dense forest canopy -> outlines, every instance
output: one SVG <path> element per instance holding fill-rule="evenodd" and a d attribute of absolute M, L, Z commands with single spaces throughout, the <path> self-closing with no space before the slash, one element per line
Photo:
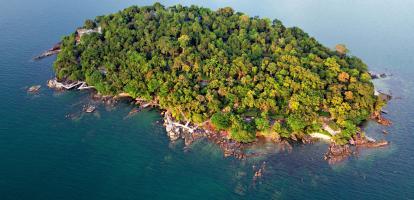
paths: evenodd
<path fill-rule="evenodd" d="M 335 51 L 323 46 L 298 27 L 287 28 L 278 20 L 247 16 L 228 7 L 215 11 L 195 6 L 186 7 L 178 5 L 167 8 L 157 2 L 152 6 L 139 7 L 133 6 L 114 14 L 100 16 L 93 20 L 87 20 L 83 28 L 93 29 L 100 26 L 103 33 L 93 33 L 83 36 L 78 43 L 75 33 L 63 38 L 62 49 L 53 65 L 59 80 L 85 80 L 89 85 L 93 85 L 100 93 L 113 95 L 123 92 L 129 93 L 133 97 L 156 101 L 162 109 L 169 110 L 177 120 L 188 120 L 196 124 L 210 120 L 217 130 L 227 130 L 233 139 L 243 142 L 253 141 L 257 133 L 275 134 L 281 137 L 289 137 L 293 134 L 305 134 L 321 130 L 322 121 L 327 119 L 336 127 L 343 131 L 334 137 L 339 141 L 346 141 L 358 130 L 357 126 L 384 103 L 374 95 L 374 88 L 366 66 L 359 58 L 347 55 L 347 50 Z"/>

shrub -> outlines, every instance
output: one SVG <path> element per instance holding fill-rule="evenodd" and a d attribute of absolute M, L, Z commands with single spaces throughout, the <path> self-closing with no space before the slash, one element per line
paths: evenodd
<path fill-rule="evenodd" d="M 255 132 L 251 132 L 246 130 L 234 129 L 232 129 L 231 132 L 231 138 L 239 142 L 246 143 L 247 143 L 251 142 L 255 140 L 256 136 Z"/>
<path fill-rule="evenodd" d="M 256 118 L 255 121 L 256 129 L 260 131 L 264 131 L 269 129 L 270 128 L 269 121 L 267 119 L 261 118 Z"/>
<path fill-rule="evenodd" d="M 219 130 L 226 130 L 230 127 L 231 123 L 229 114 L 224 113 L 220 112 L 219 112 L 212 115 L 211 120 L 212 124 Z"/>

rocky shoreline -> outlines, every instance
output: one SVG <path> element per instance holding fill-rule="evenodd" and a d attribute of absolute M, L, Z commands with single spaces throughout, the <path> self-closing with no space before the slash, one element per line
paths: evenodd
<path fill-rule="evenodd" d="M 189 122 L 176 121 L 168 110 L 162 112 L 164 119 L 164 125 L 168 136 L 171 142 L 175 142 L 183 139 L 186 149 L 194 142 L 201 139 L 205 139 L 218 145 L 223 151 L 223 157 L 233 157 L 237 159 L 245 159 L 251 157 L 259 156 L 262 154 L 256 153 L 246 153 L 246 149 L 257 143 L 258 139 L 254 142 L 250 143 L 240 143 L 229 138 L 229 133 L 222 131 L 216 132 L 208 120 L 200 125 L 195 125 Z M 323 157 L 330 164 L 334 164 L 342 161 L 351 156 L 356 154 L 356 148 L 375 148 L 387 146 L 390 143 L 386 141 L 377 141 L 358 133 L 356 137 L 352 138 L 346 145 L 340 145 L 330 141 L 330 145 L 327 152 Z M 149 107 L 158 107 L 158 103 L 154 101 L 149 102 L 140 98 L 132 99 L 128 93 L 121 93 L 115 96 L 103 95 L 97 93 L 92 95 L 93 101 L 100 101 L 106 105 L 114 106 L 120 98 L 130 98 L 139 107 L 131 110 L 126 117 L 130 117 L 139 112 L 143 109 Z M 48 87 L 59 91 L 64 90 L 79 89 L 77 90 L 88 89 L 93 89 L 93 86 L 88 86 L 84 81 L 71 81 L 59 82 L 56 78 L 48 81 Z M 296 143 L 311 144 L 314 140 L 321 139 L 306 135 L 300 137 L 293 135 L 290 140 L 276 140 L 271 139 L 271 141 L 280 145 L 280 150 L 285 151 L 291 151 L 292 147 L 291 143 Z M 376 121 L 380 124 L 386 126 L 391 125 L 391 122 L 383 117 L 380 112 L 372 114 L 371 119 Z M 92 112 L 96 109 L 91 107 L 83 110 Z M 265 141 L 269 141 L 266 137 Z"/>
<path fill-rule="evenodd" d="M 202 127 L 193 124 L 188 122 L 184 123 L 175 120 L 171 115 L 169 111 L 163 111 L 161 112 L 164 116 L 164 121 L 163 125 L 165 126 L 167 135 L 172 143 L 180 139 L 184 140 L 185 148 L 188 148 L 194 141 L 205 138 L 219 146 L 223 151 L 223 155 L 226 157 L 232 156 L 238 159 L 244 159 L 249 157 L 258 156 L 254 153 L 245 153 L 243 150 L 254 143 L 240 143 L 228 138 L 228 133 L 224 132 L 217 132 L 210 128 L 206 128 L 209 126 L 209 122 L 205 122 Z M 158 107 L 158 103 L 154 101 L 146 101 L 140 98 L 132 99 L 129 94 L 123 93 L 113 96 L 107 95 L 103 95 L 96 93 L 90 97 L 96 102 L 101 102 L 108 106 L 114 106 L 120 98 L 130 98 L 139 107 L 131 110 L 125 118 L 131 117 L 143 109 L 150 107 Z M 76 89 L 80 90 L 85 89 L 90 89 L 95 88 L 92 86 L 87 86 L 85 82 L 81 81 L 64 81 L 60 82 L 56 79 L 50 79 L 47 84 L 49 88 L 59 91 Z M 86 112 L 93 112 L 96 108 L 95 106 L 85 105 L 83 109 Z M 286 150 L 291 148 L 288 142 L 282 143 Z"/>
<path fill-rule="evenodd" d="M 202 138 L 206 138 L 210 141 L 218 145 L 223 151 L 225 156 L 232 156 L 241 159 L 258 155 L 254 153 L 247 153 L 243 150 L 257 142 L 258 138 L 254 143 L 240 143 L 229 138 L 229 133 L 222 131 L 215 131 L 211 124 L 207 121 L 199 125 L 191 124 L 187 119 L 186 122 L 176 121 L 168 110 L 163 112 L 164 116 L 164 124 L 168 136 L 172 142 L 182 139 L 187 147 L 197 140 Z M 303 143 L 307 144 L 312 143 L 315 138 L 323 139 L 332 142 L 325 157 L 326 160 L 342 160 L 350 155 L 350 146 L 378 147 L 389 144 L 384 142 L 378 142 L 368 139 L 364 136 L 358 136 L 358 138 L 354 138 L 345 145 L 340 145 L 336 144 L 332 141 L 331 136 L 335 136 L 339 131 L 332 130 L 329 126 L 325 125 L 325 120 L 323 130 L 330 134 L 317 133 L 309 135 L 300 135 L 292 134 L 291 138 L 282 140 L 278 139 L 272 142 L 279 143 L 283 149 L 289 150 L 292 148 L 289 142 L 298 143 Z M 89 86 L 83 81 L 65 81 L 59 82 L 56 78 L 48 81 L 48 87 L 58 90 L 69 90 L 74 89 L 81 90 L 94 88 L 94 86 Z M 139 112 L 143 109 L 149 107 L 159 107 L 157 100 L 148 102 L 142 99 L 132 99 L 140 108 L 135 108 L 129 112 L 127 118 Z M 75 33 L 75 37 L 76 45 L 80 43 L 81 39 L 84 35 L 95 34 L 102 34 L 102 28 L 98 26 L 92 29 L 82 28 L 78 28 Z M 108 105 L 112 105 L 116 103 L 118 98 L 124 97 L 131 98 L 129 94 L 122 93 L 115 96 L 104 96 L 97 94 L 93 94 L 93 99 L 103 102 Z M 62 43 L 60 42 L 40 55 L 34 58 L 36 60 L 59 53 L 61 50 Z M 370 119 L 377 121 L 379 124 L 387 126 L 392 124 L 390 121 L 381 116 L 381 112 L 376 112 L 371 115 Z M 372 79 L 376 79 L 385 78 L 393 74 L 368 72 Z M 95 108 L 92 104 L 84 107 L 84 111 L 89 113 L 94 112 Z M 392 97 L 376 90 L 376 95 L 388 100 Z M 38 91 L 40 87 L 31 87 L 28 92 L 34 92 Z M 267 136 L 258 136 L 262 138 Z"/>
<path fill-rule="evenodd" d="M 386 77 L 392 76 L 392 74 L 380 73 L 378 73 L 370 71 L 368 72 L 372 79 L 379 79 L 388 78 Z"/>
<path fill-rule="evenodd" d="M 389 145 L 389 142 L 384 140 L 377 141 L 373 139 L 366 136 L 362 136 L 359 132 L 357 135 L 352 138 L 348 144 L 343 145 L 339 145 L 335 143 L 331 143 L 329 147 L 327 152 L 325 153 L 324 158 L 330 164 L 335 164 L 340 162 L 344 160 L 353 155 L 356 155 L 360 147 L 361 148 L 376 148 L 385 147 Z"/>
<path fill-rule="evenodd" d="M 164 125 L 166 128 L 167 134 L 171 141 L 174 142 L 180 139 L 184 141 L 186 147 L 188 147 L 195 141 L 203 138 L 207 138 L 210 141 L 218 145 L 223 151 L 224 156 L 227 157 L 232 156 L 238 159 L 246 159 L 244 158 L 255 156 L 255 154 L 251 153 L 246 153 L 242 150 L 252 144 L 239 143 L 226 137 L 229 135 L 225 132 L 217 132 L 205 127 L 209 126 L 209 122 L 205 122 L 204 127 L 200 127 L 192 124 L 188 122 L 184 124 L 174 120 L 169 111 L 164 111 Z"/>
<path fill-rule="evenodd" d="M 30 87 L 29 87 L 27 91 L 29 93 L 35 93 L 39 92 L 39 91 L 41 87 L 40 85 L 34 85 Z"/>
<path fill-rule="evenodd" d="M 60 42 L 56 44 L 51 48 L 45 51 L 39 55 L 33 58 L 33 60 L 39 60 L 44 58 L 47 57 L 57 54 L 61 51 L 61 42 Z"/>
<path fill-rule="evenodd" d="M 187 147 L 200 138 L 206 138 L 210 141 L 218 145 L 223 151 L 224 157 L 232 156 L 238 159 L 244 159 L 249 157 L 260 156 L 260 154 L 252 153 L 245 153 L 243 150 L 254 144 L 256 142 L 248 143 L 248 144 L 237 142 L 228 138 L 228 134 L 225 132 L 217 132 L 208 128 L 208 124 L 203 127 L 194 126 L 189 123 L 183 124 L 173 120 L 168 111 L 164 112 L 164 125 L 166 128 L 167 134 L 172 142 L 182 139 Z M 335 142 L 331 142 L 327 152 L 323 158 L 328 161 L 329 164 L 335 164 L 344 160 L 350 156 L 356 154 L 357 148 L 376 148 L 388 146 L 390 142 L 383 140 L 378 141 L 358 133 L 355 137 L 350 140 L 348 144 L 342 145 L 336 144 Z M 298 138 L 292 138 L 292 141 L 298 143 L 309 144 L 313 143 L 314 139 L 306 134 L 304 137 Z M 289 151 L 293 148 L 288 140 L 273 141 L 271 142 L 277 142 L 280 146 L 280 150 Z"/>

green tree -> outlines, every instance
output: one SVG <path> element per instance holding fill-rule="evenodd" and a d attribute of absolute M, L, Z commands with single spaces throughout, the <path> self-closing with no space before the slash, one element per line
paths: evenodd
<path fill-rule="evenodd" d="M 85 21 L 84 27 L 87 29 L 92 29 L 96 28 L 96 24 L 95 21 L 89 19 Z"/>
<path fill-rule="evenodd" d="M 260 131 L 264 131 L 269 129 L 270 127 L 269 120 L 264 118 L 256 118 L 255 121 L 256 129 Z"/>
<path fill-rule="evenodd" d="M 344 132 L 339 138 L 344 141 L 356 132 L 359 124 L 385 105 L 385 101 L 374 95 L 374 89 L 366 64 L 359 58 L 349 55 L 345 46 L 337 46 L 336 51 L 325 47 L 298 27 L 287 28 L 279 21 L 247 16 L 228 7 L 215 11 L 195 6 L 188 7 L 180 5 L 165 7 L 158 2 L 151 6 L 140 7 L 134 6 L 112 14 L 85 21 L 84 28 L 102 27 L 102 33 L 83 34 L 81 42 L 77 42 L 76 33 L 63 38 L 61 48 L 54 65 L 57 78 L 62 81 L 84 80 L 101 94 L 114 95 L 125 91 L 133 97 L 158 102 L 160 109 L 169 110 L 177 120 L 184 120 L 199 124 L 209 119 L 217 129 L 230 131 L 232 138 L 238 141 L 246 142 L 255 140 L 256 132 L 271 130 L 286 138 L 290 137 L 291 133 L 308 133 L 317 129 L 322 116 L 340 125 Z"/>
<path fill-rule="evenodd" d="M 220 112 L 219 112 L 212 115 L 211 120 L 212 124 L 219 130 L 225 130 L 229 128 L 230 128 L 231 123 L 229 114 Z"/>

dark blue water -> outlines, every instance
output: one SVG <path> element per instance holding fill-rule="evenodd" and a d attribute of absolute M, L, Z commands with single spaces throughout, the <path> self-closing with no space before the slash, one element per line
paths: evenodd
<path fill-rule="evenodd" d="M 368 0 L 364 1 L 348 0 L 326 1 L 322 0 L 212 1 L 186 1 L 183 5 L 196 4 L 214 9 L 225 6 L 231 6 L 250 15 L 280 19 L 288 26 L 299 26 L 324 44 L 331 47 L 338 43 L 345 43 L 354 55 L 361 57 L 373 71 L 384 71 L 394 74 L 389 78 L 375 83 L 379 89 L 392 91 L 395 98 L 386 108 L 390 113 L 386 116 L 394 121 L 393 126 L 385 128 L 369 122 L 366 129 L 368 135 L 389 140 L 392 145 L 382 149 L 361 150 L 359 155 L 335 166 L 328 165 L 322 158 L 328 144 L 296 145 L 292 152 L 277 152 L 273 145 L 262 149 L 276 152 L 264 157 L 241 161 L 223 157 L 221 152 L 215 145 L 202 141 L 183 151 L 183 143 L 170 144 L 163 128 L 155 122 L 161 119 L 157 111 L 146 111 L 125 119 L 132 106 L 124 102 L 113 108 L 100 105 L 96 114 L 80 114 L 81 107 L 90 100 L 88 92 L 68 92 L 58 93 L 45 88 L 46 80 L 53 77 L 52 64 L 54 57 L 37 62 L 31 61 L 31 57 L 46 49 L 81 25 L 84 19 L 110 13 L 132 5 L 150 5 L 153 1 L 79 0 L 66 1 L 60 0 L 0 0 L 0 199 L 31 199 L 207 199 L 414 199 L 414 147 L 413 143 L 414 113 L 413 94 L 414 54 L 414 1 L 406 0 Z M 263 179 L 253 182 L 253 165 L 260 165 L 264 160 L 268 163 Z M 26 94 L 26 86 L 42 84 L 41 92 L 36 95 Z M 180 3 L 172 0 L 161 2 L 166 5 Z M 68 114 L 74 114 L 73 120 L 64 117 Z M 381 133 L 383 129 L 389 131 L 388 136 Z"/>

